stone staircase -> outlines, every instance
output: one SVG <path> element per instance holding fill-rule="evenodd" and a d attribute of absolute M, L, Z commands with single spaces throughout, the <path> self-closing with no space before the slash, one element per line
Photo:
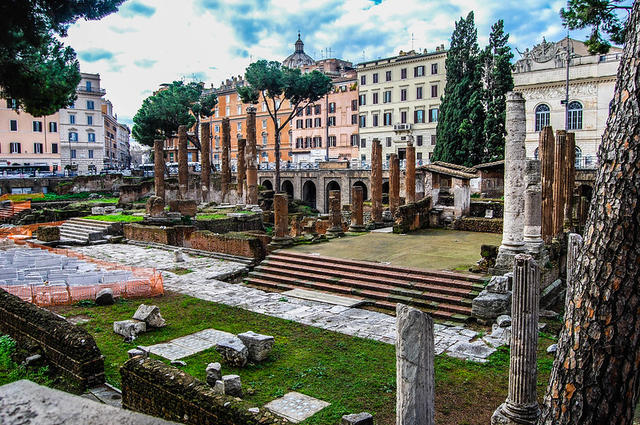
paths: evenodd
<path fill-rule="evenodd" d="M 395 311 L 396 303 L 408 304 L 428 312 L 435 318 L 443 321 L 464 322 L 471 318 L 471 301 L 483 288 L 484 277 L 444 271 L 425 270 L 363 261 L 318 256 L 279 250 L 270 255 L 248 275 L 246 284 L 272 290 L 283 291 L 302 287 L 314 290 L 362 298 L 371 306 Z"/>
<path fill-rule="evenodd" d="M 106 243 L 107 241 L 106 234 L 112 224 L 108 222 L 78 218 L 74 218 L 64 222 L 60 227 L 60 237 L 62 242 L 80 244 L 93 244 Z"/>

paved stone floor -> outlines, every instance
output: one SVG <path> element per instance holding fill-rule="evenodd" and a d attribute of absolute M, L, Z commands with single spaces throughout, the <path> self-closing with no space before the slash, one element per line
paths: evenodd
<path fill-rule="evenodd" d="M 282 397 L 274 400 L 266 404 L 264 407 L 294 423 L 298 423 L 312 416 L 324 408 L 330 405 L 330 403 L 296 392 L 289 392 Z"/>
<path fill-rule="evenodd" d="M 216 280 L 216 277 L 245 267 L 235 263 L 208 258 L 194 258 L 185 254 L 185 262 L 173 263 L 173 253 L 157 249 L 151 249 L 130 245 L 110 244 L 76 248 L 87 255 L 102 259 L 116 261 L 124 264 L 158 268 L 163 273 L 165 289 L 174 291 L 202 299 L 236 307 L 263 314 L 290 320 L 346 334 L 375 340 L 391 344 L 395 343 L 395 317 L 388 314 L 284 296 L 279 293 L 266 292 L 240 284 L 232 284 Z M 478 333 L 460 326 L 449 326 L 435 324 L 435 344 L 436 354 L 445 353 L 451 356 L 479 362 L 485 361 L 488 356 L 496 351 L 493 345 L 479 337 Z M 192 273 L 177 275 L 167 271 L 177 266 L 192 269 Z"/>
<path fill-rule="evenodd" d="M 205 330 L 178 338 L 164 343 L 157 344 L 150 346 L 141 346 L 147 351 L 173 361 L 190 356 L 215 346 L 220 341 L 233 339 L 238 340 L 236 336 L 230 333 L 211 329 L 205 329 Z"/>

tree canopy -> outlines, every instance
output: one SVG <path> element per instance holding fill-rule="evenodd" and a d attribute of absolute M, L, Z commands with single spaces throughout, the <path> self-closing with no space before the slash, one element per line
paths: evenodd
<path fill-rule="evenodd" d="M 132 134 L 137 141 L 145 145 L 152 146 L 155 139 L 166 139 L 173 136 L 177 132 L 180 125 L 191 127 L 199 122 L 201 118 L 211 117 L 218 100 L 214 92 L 205 92 L 201 84 L 193 82 L 185 84 L 181 81 L 175 81 L 163 87 L 151 96 L 147 97 L 133 119 L 134 123 Z M 196 137 L 191 140 L 197 148 L 201 148 L 199 141 Z"/>
<path fill-rule="evenodd" d="M 632 1 L 628 0 L 568 0 L 568 8 L 562 8 L 560 12 L 561 17 L 568 28 L 572 30 L 579 29 L 590 28 L 591 32 L 589 37 L 585 42 L 589 50 L 592 54 L 601 53 L 607 53 L 611 46 L 610 40 L 616 44 L 622 44 L 625 38 L 625 34 L 628 18 L 632 8 Z"/>
<path fill-rule="evenodd" d="M 66 36 L 68 27 L 79 19 L 97 20 L 116 11 L 118 6 L 125 0 L 76 1 L 72 0 L 3 0 L 0 5 L 0 95 L 5 98 L 16 100 L 16 108 L 21 107 L 34 116 L 51 114 L 64 107 L 70 106 L 76 98 L 76 88 L 81 79 L 79 65 L 74 51 L 71 47 L 67 47 L 57 38 Z"/>

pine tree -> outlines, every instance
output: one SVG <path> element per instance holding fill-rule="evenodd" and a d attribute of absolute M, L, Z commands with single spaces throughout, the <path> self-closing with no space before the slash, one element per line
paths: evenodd
<path fill-rule="evenodd" d="M 437 140 L 433 158 L 437 160 L 470 166 L 480 162 L 484 145 L 484 110 L 482 90 L 482 65 L 480 58 L 473 12 L 469 12 L 467 18 L 461 18 L 455 25 L 451 40 L 451 45 L 446 57 L 446 77 L 447 81 L 439 113 L 437 128 Z"/>
<path fill-rule="evenodd" d="M 514 85 L 511 70 L 511 61 L 513 54 L 508 44 L 509 34 L 505 34 L 503 20 L 498 20 L 492 27 L 488 45 L 483 52 L 486 115 L 484 125 L 485 146 L 481 162 L 489 162 L 504 159 L 504 147 L 506 132 L 505 126 L 506 110 L 506 93 L 512 90 Z"/>

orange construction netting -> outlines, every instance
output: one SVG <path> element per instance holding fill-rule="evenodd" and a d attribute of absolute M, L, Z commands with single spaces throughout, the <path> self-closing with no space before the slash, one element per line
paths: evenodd
<path fill-rule="evenodd" d="M 114 296 L 126 298 L 160 296 L 164 294 L 163 279 L 161 274 L 156 269 L 127 266 L 96 259 L 68 249 L 53 248 L 17 238 L 13 241 L 19 245 L 26 245 L 32 248 L 38 248 L 57 254 L 75 258 L 98 265 L 104 270 L 122 270 L 131 272 L 134 279 L 122 282 L 114 282 L 84 286 L 57 286 L 39 285 L 9 286 L 0 285 L 2 289 L 19 297 L 25 301 L 33 303 L 40 306 L 69 305 L 82 300 L 94 300 L 97 293 L 101 290 L 107 288 L 112 289 Z"/>

